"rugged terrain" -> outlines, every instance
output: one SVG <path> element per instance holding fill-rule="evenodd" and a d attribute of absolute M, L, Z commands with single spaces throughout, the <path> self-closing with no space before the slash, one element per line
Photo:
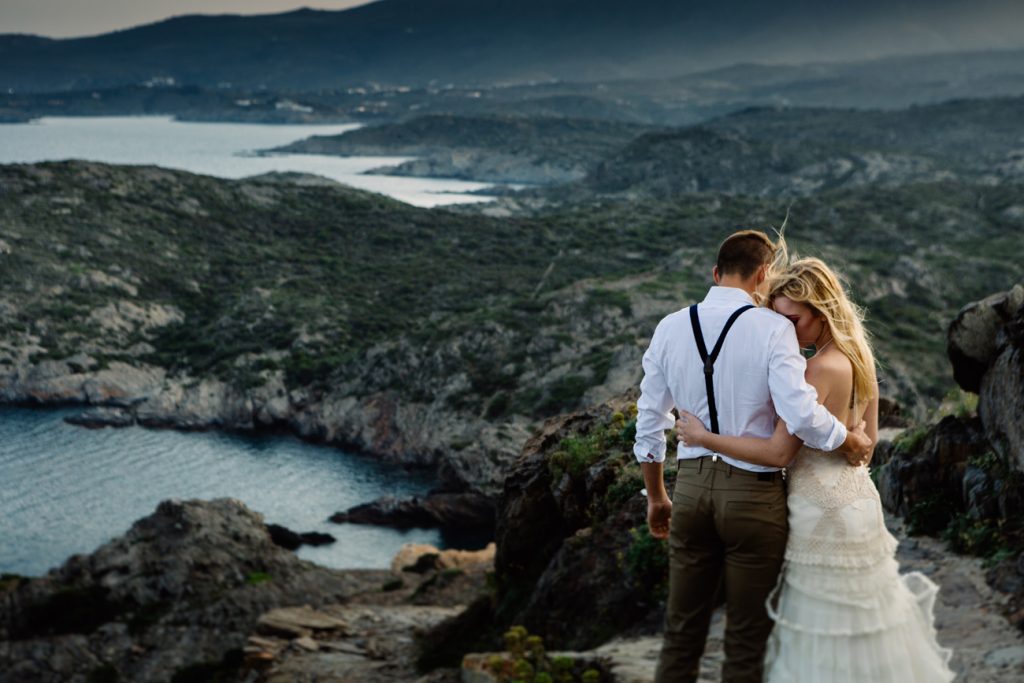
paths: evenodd
<path fill-rule="evenodd" d="M 532 435 L 507 471 L 497 506 L 496 555 L 464 553 L 408 547 L 389 570 L 332 570 L 301 560 L 275 543 L 261 516 L 235 500 L 165 501 L 128 531 L 88 555 L 76 555 L 41 577 L 2 576 L 0 587 L 0 681 L 116 680 L 335 681 L 456 681 L 464 654 L 500 650 L 504 628 L 517 623 L 542 636 L 547 647 L 610 673 L 618 683 L 648 681 L 657 658 L 667 579 L 667 546 L 647 534 L 642 478 L 631 452 L 635 391 L 588 408 L 552 418 Z M 872 467 L 901 542 L 898 554 L 903 569 L 924 571 L 939 583 L 938 639 L 955 650 L 954 666 L 964 680 L 988 683 L 1024 674 L 1024 639 L 1016 626 L 1024 625 L 1024 546 L 1019 535 L 1022 504 L 1019 416 L 1024 289 L 1018 287 L 964 307 L 948 329 L 949 353 L 961 386 L 981 393 L 976 414 L 969 399 L 947 406 L 941 421 L 909 430 L 880 445 Z M 722 614 L 716 616 L 700 680 L 715 681 L 721 659 Z M 675 471 L 668 468 L 665 481 L 671 491 Z M 942 540 L 908 534 L 941 533 Z M 950 549 L 980 557 L 952 555 Z"/>
<path fill-rule="evenodd" d="M 1019 184 L 971 185 L 950 182 L 823 192 L 789 205 L 777 200 L 706 193 L 647 202 L 597 201 L 528 218 L 501 218 L 412 207 L 375 195 L 328 184 L 297 184 L 277 176 L 231 181 L 148 167 L 122 167 L 75 161 L 0 167 L 0 229 L 5 336 L 0 363 L 0 396 L 5 401 L 41 403 L 78 402 L 109 407 L 95 420 L 188 428 L 287 429 L 305 437 L 439 470 L 441 488 L 451 491 L 475 490 L 493 497 L 500 491 L 503 469 L 541 418 L 619 394 L 639 380 L 641 350 L 659 318 L 705 292 L 711 256 L 721 236 L 737 225 L 776 226 L 789 209 L 792 246 L 840 264 L 867 313 L 881 354 L 884 393 L 921 414 L 953 385 L 942 359 L 943 326 L 963 302 L 1020 280 L 1024 194 Z"/>
<path fill-rule="evenodd" d="M 949 181 L 988 185 L 1021 181 L 1024 171 L 1024 101 L 1020 96 L 950 101 L 896 110 L 869 110 L 797 107 L 751 107 L 684 127 L 645 126 L 571 117 L 516 116 L 423 115 L 399 122 L 371 126 L 334 136 L 315 136 L 272 151 L 345 155 L 414 155 L 418 159 L 376 171 L 399 175 L 450 176 L 479 181 L 528 183 L 547 186 L 514 193 L 498 205 L 528 207 L 572 206 L 599 197 L 618 197 L 634 200 L 706 192 L 794 198 L 846 187 L 890 186 Z"/>
<path fill-rule="evenodd" d="M 4 574 L 0 580 L 0 682 L 9 683 L 72 681 L 220 681 L 237 680 L 298 681 L 330 673 L 333 681 L 388 681 L 417 679 L 412 641 L 415 632 L 457 614 L 464 596 L 479 594 L 486 580 L 487 560 L 419 550 L 412 560 L 384 570 L 335 570 L 313 564 L 274 544 L 261 516 L 233 498 L 206 501 L 168 499 L 127 531 L 89 554 L 75 555 L 40 578 Z"/>

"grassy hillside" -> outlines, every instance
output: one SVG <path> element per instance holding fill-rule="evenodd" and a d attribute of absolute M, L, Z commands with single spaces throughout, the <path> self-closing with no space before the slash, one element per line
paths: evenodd
<path fill-rule="evenodd" d="M 706 195 L 652 202 L 601 202 L 531 218 L 501 219 L 410 207 L 376 195 L 335 187 L 296 186 L 253 179 L 233 181 L 145 167 L 61 162 L 0 167 L 0 238 L 4 242 L 1 315 L 7 347 L 35 345 L 37 358 L 65 358 L 85 348 L 105 359 L 149 360 L 176 371 L 216 375 L 243 386 L 261 383 L 264 369 L 283 369 L 290 386 L 348 384 L 355 395 L 381 384 L 428 399 L 444 378 L 446 400 L 478 410 L 500 391 L 506 396 L 493 413 L 548 414 L 575 406 L 589 385 L 603 381 L 619 347 L 642 345 L 660 316 L 702 295 L 716 244 L 733 226 L 779 224 L 787 206 L 778 200 Z M 1024 279 L 1024 186 L 974 187 L 951 183 L 827 192 L 793 204 L 790 237 L 797 251 L 822 255 L 848 273 L 856 296 L 868 307 L 888 381 L 887 392 L 914 404 L 939 398 L 951 384 L 943 351 L 945 324 L 961 305 Z M 184 322 L 124 329 L 102 324 L 101 309 L 116 302 L 180 309 Z"/>

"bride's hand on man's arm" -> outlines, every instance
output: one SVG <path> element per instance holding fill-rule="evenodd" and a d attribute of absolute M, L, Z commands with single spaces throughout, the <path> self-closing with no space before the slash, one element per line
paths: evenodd
<path fill-rule="evenodd" d="M 698 446 L 742 460 L 752 464 L 776 467 L 785 467 L 791 462 L 802 443 L 797 437 L 789 434 L 785 425 L 781 420 L 777 422 L 775 431 L 770 438 L 744 437 L 727 436 L 710 432 L 698 417 L 680 408 L 676 428 L 677 436 L 686 447 Z"/>

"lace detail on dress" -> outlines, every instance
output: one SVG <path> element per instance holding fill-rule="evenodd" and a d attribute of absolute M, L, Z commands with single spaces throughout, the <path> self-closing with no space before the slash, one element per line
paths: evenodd
<path fill-rule="evenodd" d="M 805 564 L 853 568 L 871 566 L 895 552 L 896 543 L 885 527 L 878 493 L 865 467 L 851 467 L 842 456 L 804 447 L 788 470 L 787 479 L 790 501 L 790 540 L 787 545 L 786 560 Z"/>
<path fill-rule="evenodd" d="M 788 468 L 787 473 L 789 493 L 803 496 L 813 504 L 824 510 L 837 510 L 858 499 L 879 499 L 879 494 L 865 467 L 852 467 L 839 455 L 803 447 L 798 454 L 793 465 Z M 822 482 L 818 472 L 832 474 L 828 485 Z"/>
<path fill-rule="evenodd" d="M 806 565 L 816 565 L 854 569 L 874 567 L 881 559 L 892 556 L 895 552 L 899 542 L 887 532 L 884 536 L 855 541 L 829 538 L 815 535 L 801 539 L 797 542 L 788 544 L 785 554 L 785 560 Z"/>

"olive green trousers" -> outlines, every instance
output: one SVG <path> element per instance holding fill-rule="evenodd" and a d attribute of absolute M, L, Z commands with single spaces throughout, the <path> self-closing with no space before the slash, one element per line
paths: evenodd
<path fill-rule="evenodd" d="M 737 468 L 709 456 L 694 460 L 679 460 L 677 477 L 673 492 L 669 539 L 669 591 L 664 628 L 664 638 L 654 683 L 690 683 L 697 680 L 717 591 L 723 588 L 726 606 L 725 657 L 721 679 L 723 683 L 761 683 L 766 643 L 773 625 L 764 604 L 776 583 L 783 561 L 788 532 L 785 483 L 780 472 L 762 475 Z"/>

